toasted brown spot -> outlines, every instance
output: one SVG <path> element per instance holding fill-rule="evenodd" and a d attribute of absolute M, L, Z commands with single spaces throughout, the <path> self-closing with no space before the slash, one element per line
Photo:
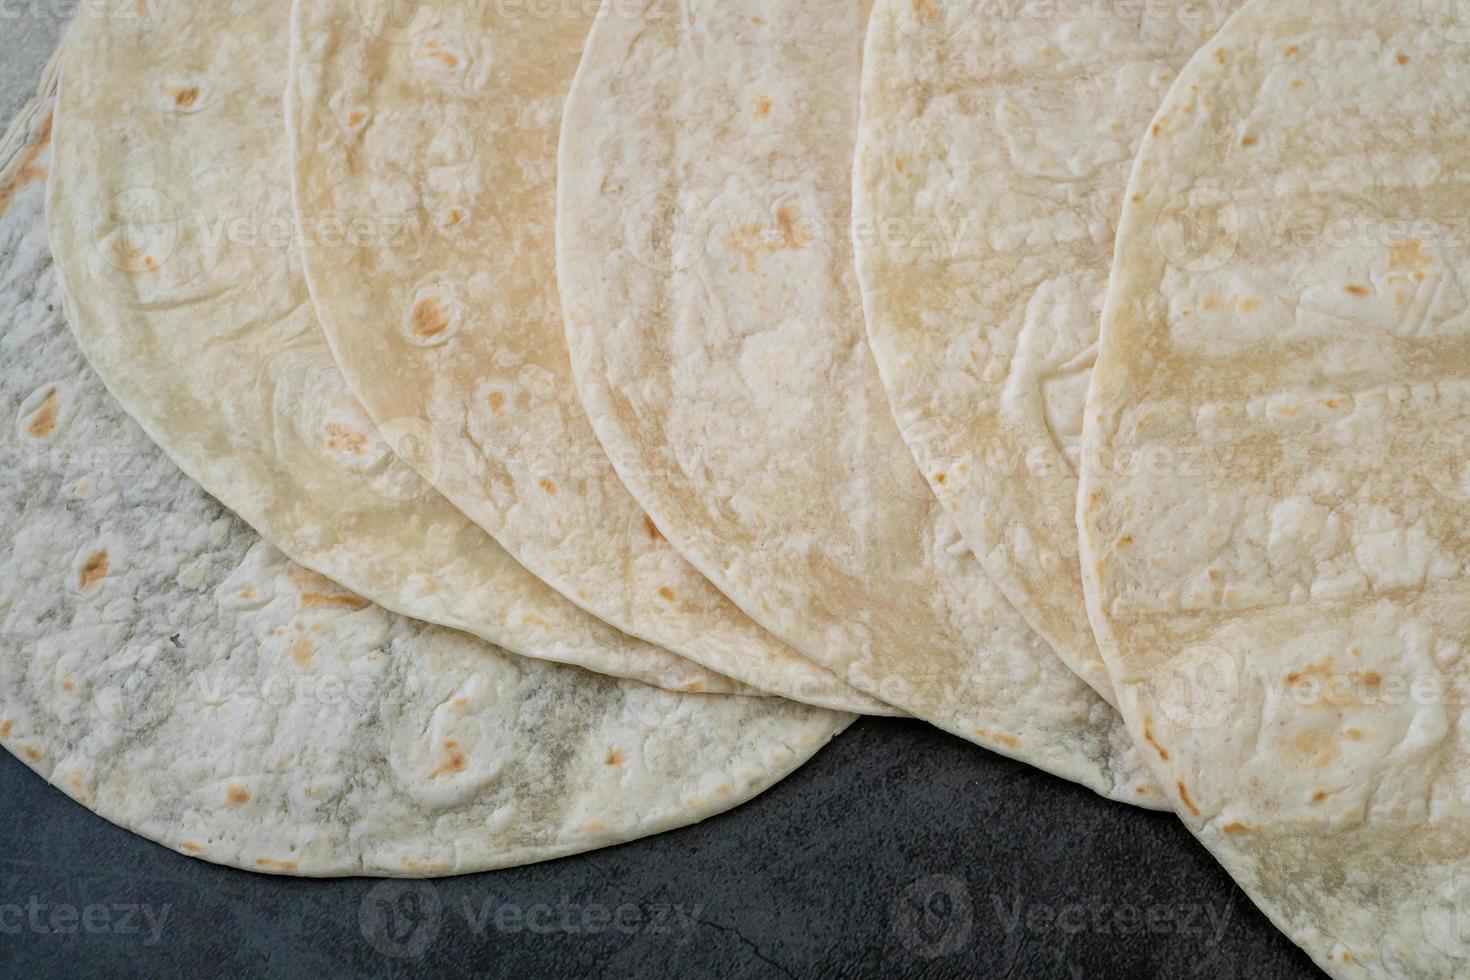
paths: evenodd
<path fill-rule="evenodd" d="M 1432 264 L 1432 258 L 1423 251 L 1421 243 L 1417 240 L 1412 239 L 1404 241 L 1393 241 L 1388 246 L 1389 271 L 1421 270 Z"/>
<path fill-rule="evenodd" d="M 466 767 L 466 758 L 462 752 L 454 751 L 441 765 L 430 774 L 430 779 L 436 779 L 451 775 L 457 774 L 464 771 Z"/>
<path fill-rule="evenodd" d="M 109 555 L 104 549 L 93 553 L 85 560 L 78 572 L 79 585 L 82 590 L 90 589 L 108 574 L 110 567 Z"/>
<path fill-rule="evenodd" d="M 1308 766 L 1313 769 L 1321 769 L 1338 757 L 1340 751 L 1329 733 L 1318 730 L 1309 730 L 1301 733 L 1292 738 L 1290 743 L 1291 747 L 1308 758 Z"/>
<path fill-rule="evenodd" d="M 722 784 L 714 790 L 714 795 L 718 797 L 727 797 L 732 794 L 733 788 L 728 784 Z"/>
<path fill-rule="evenodd" d="M 1310 794 L 1310 802 L 1314 804 L 1322 801 L 1326 799 L 1328 794 L 1324 791 L 1319 789 L 1314 791 Z"/>
<path fill-rule="evenodd" d="M 189 853 L 195 854 L 202 853 L 204 849 L 201 845 L 187 841 L 180 844 L 180 849 Z"/>
<path fill-rule="evenodd" d="M 1368 288 L 1360 285 L 1350 284 L 1344 287 L 1345 292 L 1356 297 L 1362 298 L 1368 296 L 1370 292 Z"/>
<path fill-rule="evenodd" d="M 650 540 L 658 540 L 662 537 L 661 533 L 651 518 L 645 515 L 643 519 L 644 529 Z"/>
<path fill-rule="evenodd" d="M 314 648 L 308 639 L 303 637 L 296 640 L 288 646 L 288 651 L 292 658 L 298 665 L 305 666 L 310 663 L 314 655 Z"/>
<path fill-rule="evenodd" d="M 549 495 L 555 496 L 557 492 L 557 485 L 549 478 L 541 477 L 538 482 L 543 491 Z"/>
<path fill-rule="evenodd" d="M 1290 88 L 1293 90 L 1300 90 L 1304 84 L 1303 80 L 1299 79 L 1294 79 L 1290 84 Z"/>
<path fill-rule="evenodd" d="M 936 473 L 933 478 L 934 482 L 940 485 L 944 485 L 947 479 L 946 473 Z"/>
<path fill-rule="evenodd" d="M 45 437 L 53 431 L 59 418 L 59 392 L 53 388 L 47 393 L 42 402 L 31 416 L 25 427 L 26 434 L 32 438 L 40 439 Z"/>
<path fill-rule="evenodd" d="M 232 805 L 242 805 L 248 802 L 251 798 L 251 794 L 247 788 L 236 784 L 233 784 L 227 787 L 226 792 L 227 801 Z"/>
<path fill-rule="evenodd" d="M 432 59 L 438 61 L 446 67 L 452 69 L 457 67 L 459 63 L 458 57 L 451 52 L 444 50 L 435 39 L 430 39 L 423 45 L 423 53 Z"/>
<path fill-rule="evenodd" d="M 25 747 L 23 751 L 27 758 L 32 761 L 39 761 L 41 758 L 41 753 L 33 747 Z"/>
<path fill-rule="evenodd" d="M 1123 550 L 1129 548 L 1134 542 L 1134 538 L 1130 535 L 1126 535 L 1119 539 L 1116 545 L 1116 550 Z"/>
<path fill-rule="evenodd" d="M 367 446 L 368 440 L 366 434 L 348 428 L 337 423 L 329 422 L 324 427 L 327 433 L 326 443 L 329 448 L 336 451 L 349 452 L 359 456 Z"/>
<path fill-rule="evenodd" d="M 756 98 L 754 112 L 755 116 L 759 118 L 765 118 L 769 116 L 773 105 L 772 100 L 764 96 Z"/>
<path fill-rule="evenodd" d="M 46 177 L 46 170 L 37 162 L 49 143 L 52 119 L 51 111 L 49 109 L 38 127 L 36 140 L 24 153 L 14 168 L 10 176 L 0 183 L 0 216 L 5 213 L 16 195 L 21 189 Z"/>
<path fill-rule="evenodd" d="M 442 228 L 449 229 L 458 225 L 462 219 L 462 215 L 460 211 L 453 209 L 441 224 Z"/>
<path fill-rule="evenodd" d="M 750 19 L 752 24 L 759 26 L 764 26 L 767 22 L 764 17 L 756 16 L 752 16 Z"/>
<path fill-rule="evenodd" d="M 74 691 L 76 686 L 74 680 L 67 678 L 62 681 L 61 687 L 62 686 L 63 691 L 70 693 Z"/>
<path fill-rule="evenodd" d="M 801 214 L 789 204 L 783 204 L 776 211 L 776 231 L 779 236 L 779 241 L 756 223 L 745 224 L 728 241 L 729 246 L 742 255 L 749 270 L 754 271 L 758 261 L 764 254 L 779 251 L 800 249 L 811 243 L 801 228 Z"/>
<path fill-rule="evenodd" d="M 625 760 L 626 754 L 622 748 L 616 748 L 607 753 L 604 763 L 610 766 L 619 765 Z"/>
<path fill-rule="evenodd" d="M 13 720 L 8 719 L 3 722 L 0 722 L 0 737 L 4 737 L 9 736 L 13 728 Z"/>
<path fill-rule="evenodd" d="M 298 869 L 298 862 L 290 860 L 283 861 L 265 858 L 261 858 L 256 861 L 256 866 L 284 871 L 291 871 Z"/>
<path fill-rule="evenodd" d="M 1396 62 L 1400 65 L 1407 65 L 1411 59 L 1407 54 L 1400 53 L 1396 57 Z"/>
<path fill-rule="evenodd" d="M 1360 729 L 1354 728 L 1349 728 L 1344 731 L 1344 736 L 1348 739 L 1354 741 L 1361 741 L 1365 735 Z"/>
<path fill-rule="evenodd" d="M 784 247 L 793 249 L 805 246 L 809 241 L 799 228 L 800 214 L 789 205 L 784 204 L 777 210 L 777 222 L 782 234 Z"/>
<path fill-rule="evenodd" d="M 414 308 L 411 319 L 411 328 L 416 336 L 425 339 L 430 339 L 439 335 L 449 326 L 450 319 L 448 313 L 437 299 L 431 296 L 420 300 Z"/>
<path fill-rule="evenodd" d="M 1147 786 L 1137 786 L 1134 792 L 1138 795 L 1148 795 L 1150 791 Z"/>
<path fill-rule="evenodd" d="M 469 700 L 463 697 L 456 697 L 450 701 L 451 706 L 457 710 L 466 710 L 469 706 Z"/>
<path fill-rule="evenodd" d="M 1199 816 L 1200 812 L 1191 799 L 1184 783 L 1180 781 L 1175 784 L 1180 798 L 1184 806 L 1194 815 Z"/>
<path fill-rule="evenodd" d="M 197 102 L 199 95 L 199 91 L 197 87 L 192 86 L 173 90 L 169 93 L 177 107 L 184 109 L 190 108 Z"/>
<path fill-rule="evenodd" d="M 676 594 L 673 589 L 667 586 L 661 586 L 657 591 L 658 595 L 667 601 L 672 602 L 676 600 Z"/>
<path fill-rule="evenodd" d="M 1249 832 L 1249 829 L 1246 825 L 1238 821 L 1231 821 L 1221 826 L 1222 833 L 1229 835 L 1237 835 Z"/>
<path fill-rule="evenodd" d="M 940 14 L 937 4 L 932 0 L 911 0 L 912 8 L 922 23 L 931 23 L 937 20 Z"/>
<path fill-rule="evenodd" d="M 1300 50 L 1299 45 L 1289 45 L 1284 52 L 1285 56 L 1289 58 L 1295 56 Z"/>
<path fill-rule="evenodd" d="M 492 391 L 488 398 L 488 402 L 492 410 L 497 413 L 502 410 L 506 402 L 506 397 L 503 392 L 497 391 Z"/>
<path fill-rule="evenodd" d="M 1216 49 L 1214 56 L 1215 60 L 1222 65 L 1226 63 L 1226 55 L 1223 49 Z"/>
<path fill-rule="evenodd" d="M 1167 761 L 1170 757 L 1169 752 L 1159 743 L 1155 739 L 1149 725 L 1145 723 L 1143 732 L 1145 740 L 1154 747 L 1161 759 Z"/>
<path fill-rule="evenodd" d="M 1262 306 L 1261 301 L 1253 297 L 1247 297 L 1240 302 L 1240 309 L 1244 312 L 1254 312 Z"/>
<path fill-rule="evenodd" d="M 355 110 L 348 115 L 347 124 L 350 126 L 355 127 L 362 123 L 365 114 L 359 110 Z"/>
<path fill-rule="evenodd" d="M 305 592 L 297 595 L 301 608 L 340 608 L 352 611 L 357 611 L 367 608 L 370 604 L 365 598 L 349 593 L 332 594 L 317 592 Z"/>
<path fill-rule="evenodd" d="M 683 689 L 689 693 L 697 693 L 703 690 L 702 682 L 695 680 L 684 685 Z"/>
<path fill-rule="evenodd" d="M 1241 146 L 1246 147 L 1251 147 L 1257 145 L 1258 141 L 1258 137 L 1251 135 L 1247 135 L 1242 138 L 1241 142 Z"/>
<path fill-rule="evenodd" d="M 1020 747 L 1020 741 L 1010 734 L 996 730 L 976 729 L 974 733 L 977 738 L 996 742 L 1013 749 Z"/>

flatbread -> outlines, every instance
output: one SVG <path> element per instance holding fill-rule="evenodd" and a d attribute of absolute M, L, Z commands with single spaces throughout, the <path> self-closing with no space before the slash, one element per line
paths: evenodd
<path fill-rule="evenodd" d="M 1129 724 L 1183 819 L 1281 929 L 1335 977 L 1464 977 L 1470 968 L 1470 738 L 1463 707 L 1470 692 L 1466 437 L 1470 432 L 1470 309 L 1464 228 L 1470 227 L 1470 36 L 1447 8 L 1371 0 L 1255 0 L 1185 67 L 1154 121 L 1130 180 L 1086 415 L 1085 444 L 1098 461 L 1084 468 L 1079 510 L 1089 612 Z"/>
<path fill-rule="evenodd" d="M 301 233 L 293 223 L 282 97 L 288 60 L 288 2 L 261 0 L 244 6 L 213 0 L 205 6 L 166 5 L 141 22 L 126 15 L 80 18 L 72 56 L 95 69 L 70 74 L 61 94 L 57 168 L 50 208 L 55 253 L 75 305 L 77 334 L 93 365 L 119 400 L 182 469 L 294 559 L 397 612 L 473 633 L 517 653 L 577 665 L 678 690 L 728 692 L 738 689 L 730 679 L 605 625 L 545 586 L 396 458 L 393 449 L 414 444 L 425 454 L 436 451 L 423 432 L 403 419 L 376 427 L 346 387 L 313 314 L 297 248 L 331 248 L 330 228 Z M 218 30 L 228 10 L 231 30 Z"/>
<path fill-rule="evenodd" d="M 62 791 L 108 820 L 189 855 L 254 871 L 300 875 L 438 876 L 544 860 L 692 823 L 747 799 L 791 771 L 845 725 L 849 717 L 769 698 L 682 695 L 506 654 L 465 634 L 394 616 L 288 560 L 176 469 L 110 397 L 86 365 L 65 323 L 43 217 L 50 102 L 36 105 L 18 139 L 0 149 L 0 185 L 14 192 L 0 209 L 0 401 L 11 420 L 0 433 L 6 467 L 0 494 L 0 522 L 11 532 L 0 555 L 0 744 Z M 98 72 L 103 62 L 81 59 L 70 64 Z"/>
<path fill-rule="evenodd" d="M 995 583 L 1070 667 L 1107 698 L 1112 689 L 1086 619 L 1077 560 L 1075 505 L 1083 407 L 1124 186 L 1138 143 L 1177 70 L 1214 32 L 1240 0 L 1163 0 L 1113 5 L 967 0 L 936 5 L 879 0 L 868 37 L 861 126 L 854 177 L 854 238 L 870 340 L 895 417 L 924 474 Z"/>
<path fill-rule="evenodd" d="M 757 627 L 678 555 L 619 483 L 578 406 L 565 351 L 554 274 L 553 227 L 555 151 L 560 108 L 597 4 L 573 4 L 553 12 L 529 6 L 450 0 L 412 7 L 412 17 L 367 19 L 355 0 L 298 4 L 292 109 L 298 201 L 304 227 L 406 224 L 416 235 L 348 237 L 343 247 L 308 249 L 305 268 L 324 327 L 349 384 L 378 423 L 406 418 L 438 447 L 418 468 L 430 482 L 542 579 L 603 620 L 762 690 L 824 706 L 890 714 L 895 710 L 846 685 Z"/>
<path fill-rule="evenodd" d="M 619 473 L 670 540 L 715 583 L 776 634 L 854 683 L 957 735 L 1129 802 L 1158 805 L 1115 711 L 1061 664 L 992 586 L 917 471 L 892 420 L 866 342 L 846 228 L 865 6 L 848 0 L 691 4 L 660 0 L 640 14 L 605 18 L 596 25 L 566 108 L 560 159 L 558 267 L 572 357 L 584 405 Z"/>

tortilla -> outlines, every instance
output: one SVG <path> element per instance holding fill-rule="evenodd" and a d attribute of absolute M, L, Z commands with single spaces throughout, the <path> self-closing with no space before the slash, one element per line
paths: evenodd
<path fill-rule="evenodd" d="M 607 17 L 596 25 L 566 109 L 559 166 L 558 267 L 574 368 L 587 412 L 622 477 L 670 540 L 742 608 L 788 642 L 846 679 L 961 737 L 1132 803 L 1159 804 L 1116 712 L 1061 664 L 992 586 L 913 464 L 889 413 L 866 342 L 846 228 L 865 7 L 842 0 L 681 5 L 660 0 L 637 16 Z"/>
<path fill-rule="evenodd" d="M 292 107 L 298 204 L 304 227 L 412 227 L 412 236 L 348 236 L 340 247 L 307 250 L 306 270 L 318 311 L 348 384 L 379 423 L 406 418 L 439 448 L 428 463 L 412 460 L 430 482 L 536 575 L 606 622 L 764 691 L 830 707 L 893 715 L 894 709 L 852 689 L 759 629 L 678 555 L 618 482 L 577 402 L 564 345 L 554 277 L 553 218 L 556 133 L 561 104 L 597 6 L 577 3 L 560 9 L 451 0 L 413 7 L 413 17 L 363 22 L 359 2 L 298 4 Z"/>
<path fill-rule="evenodd" d="M 395 457 L 394 449 L 416 444 L 423 454 L 437 451 L 420 430 L 403 420 L 375 427 L 336 370 L 307 294 L 297 247 L 332 247 L 322 228 L 300 234 L 292 218 L 282 96 L 288 59 L 288 3 L 264 0 L 243 7 L 213 0 L 209 6 L 159 8 L 146 22 L 119 15 L 79 19 L 73 57 L 98 68 L 69 75 L 61 95 L 57 166 L 49 210 L 56 256 L 76 309 L 75 328 L 84 350 L 113 393 L 184 471 L 297 561 L 398 612 L 467 631 L 520 654 L 564 662 L 677 690 L 727 692 L 738 689 L 729 679 L 600 623 L 536 579 Z M 232 29 L 217 30 L 228 8 Z"/>
<path fill-rule="evenodd" d="M 176 469 L 106 393 L 67 331 L 43 218 L 44 183 L 24 174 L 49 170 L 50 102 L 36 104 L 16 139 L 0 147 L 0 185 L 16 191 L 0 216 L 0 398 L 13 420 L 0 434 L 6 465 L 0 519 L 12 533 L 0 561 L 0 744 L 73 799 L 115 823 L 188 855 L 253 871 L 299 875 L 432 876 L 508 866 L 574 853 L 698 821 L 751 797 L 799 765 L 850 719 L 777 699 L 672 694 L 566 667 L 511 656 L 469 636 L 390 614 L 285 558 Z M 80 23 L 71 65 L 98 72 L 103 62 L 81 56 L 97 26 Z"/>
<path fill-rule="evenodd" d="M 1470 688 L 1466 453 L 1470 406 L 1464 374 L 1470 354 L 1470 260 L 1461 231 L 1470 224 L 1470 48 L 1450 9 L 1365 0 L 1255 0 L 1185 67 L 1154 120 L 1130 179 L 1087 409 L 1079 516 L 1089 612 L 1130 727 L 1183 819 L 1279 927 L 1335 977 L 1465 977 L 1470 949 L 1470 735 L 1462 705 Z"/>
<path fill-rule="evenodd" d="M 860 135 L 854 177 L 854 237 L 869 337 L 895 417 L 925 476 L 999 588 L 1071 668 L 1107 698 L 1112 690 L 1087 621 L 1080 580 L 1075 522 L 1076 470 L 1084 403 L 1124 185 L 1140 139 L 1177 70 L 1217 29 L 1239 0 L 1178 0 L 1111 6 L 968 0 L 943 5 L 944 18 L 930 17 L 930 6 L 879 0 L 868 39 Z"/>

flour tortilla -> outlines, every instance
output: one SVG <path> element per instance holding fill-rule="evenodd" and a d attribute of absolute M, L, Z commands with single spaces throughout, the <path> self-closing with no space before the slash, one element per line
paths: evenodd
<path fill-rule="evenodd" d="M 42 215 L 51 105 L 37 104 L 17 140 L 0 148 L 0 186 L 12 191 L 0 211 L 0 399 L 11 419 L 0 435 L 6 465 L 0 519 L 11 534 L 0 565 L 0 744 L 69 796 L 115 823 L 189 855 L 254 871 L 301 875 L 431 876 L 522 864 L 595 848 L 701 820 L 752 796 L 791 771 L 845 725 L 849 718 L 776 699 L 674 694 L 565 667 L 511 656 L 467 635 L 392 615 L 286 559 L 177 470 L 113 401 L 87 366 L 67 329 Z M 71 62 L 96 71 L 101 61 Z"/>
<path fill-rule="evenodd" d="M 855 131 L 864 6 L 845 0 L 795 3 L 741 1 L 715 4 L 650 3 L 642 16 L 609 17 L 596 25 L 565 113 L 560 162 L 558 268 L 574 365 L 589 417 L 623 478 L 665 533 L 707 575 L 774 633 L 853 682 L 964 738 L 1133 803 L 1159 804 L 1115 712 L 1061 664 L 992 586 L 916 470 L 893 423 L 865 340 L 847 233 L 850 165 Z"/>
<path fill-rule="evenodd" d="M 1124 186 L 1139 140 L 1178 69 L 1217 29 L 1239 0 L 1173 0 L 1112 6 L 972 0 L 945 5 L 946 19 L 935 20 L 929 5 L 879 0 L 868 36 L 861 125 L 854 177 L 854 238 L 869 335 L 895 417 L 921 469 L 1000 589 L 1073 670 L 1108 698 L 1112 690 L 1086 618 L 1077 557 L 1075 520 L 1078 450 L 1086 392 Z"/>
<path fill-rule="evenodd" d="M 315 319 L 300 268 L 297 236 L 316 248 L 331 247 L 320 229 L 294 236 L 282 96 L 288 57 L 288 2 L 264 0 L 243 7 L 215 0 L 206 6 L 160 8 L 142 23 L 123 16 L 79 19 L 73 58 L 97 68 L 71 73 L 63 87 L 57 169 L 50 210 L 55 250 L 76 307 L 76 332 L 93 365 L 126 408 L 184 470 L 296 560 L 399 612 L 471 632 L 517 653 L 569 663 L 678 690 L 728 692 L 738 689 L 729 679 L 597 621 L 536 579 L 397 459 L 392 447 L 422 436 L 411 424 L 376 427 L 348 391 Z M 231 31 L 218 31 L 218 19 L 231 10 Z"/>
<path fill-rule="evenodd" d="M 1274 921 L 1332 975 L 1343 977 L 1464 977 L 1470 970 L 1470 738 L 1463 709 L 1470 686 L 1466 454 L 1470 260 L 1462 233 L 1470 219 L 1470 49 L 1449 8 L 1364 0 L 1273 0 L 1249 4 L 1187 65 L 1156 116 L 1129 183 L 1083 434 L 1089 453 L 1079 505 L 1089 611 L 1130 727 L 1184 820 Z"/>
<path fill-rule="evenodd" d="M 330 221 L 409 224 L 421 234 L 348 242 L 348 247 L 307 250 L 305 267 L 322 321 L 346 379 L 376 420 L 413 419 L 441 448 L 420 472 L 535 574 L 605 621 L 758 688 L 823 706 L 891 715 L 895 710 L 849 687 L 760 629 L 678 556 L 617 480 L 578 404 L 567 362 L 555 285 L 553 233 L 555 146 L 560 107 L 597 6 L 575 3 L 559 9 L 450 0 L 414 7 L 414 15 L 366 31 L 357 0 L 298 4 L 292 106 L 298 203 L 306 228 Z M 621 0 L 607 9 L 615 17 L 627 3 Z"/>

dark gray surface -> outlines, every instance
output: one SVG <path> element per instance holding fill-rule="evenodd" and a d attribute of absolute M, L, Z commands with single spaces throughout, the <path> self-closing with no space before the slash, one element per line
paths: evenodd
<path fill-rule="evenodd" d="M 194 861 L 117 829 L 64 797 L 8 755 L 0 765 L 0 976 L 365 976 L 468 975 L 514 978 L 547 976 L 792 977 L 1156 978 L 1281 978 L 1318 976 L 1308 959 L 1275 930 L 1173 818 L 1106 802 L 1085 790 L 975 748 L 917 722 L 862 720 L 789 780 L 742 808 L 693 828 L 548 864 L 433 882 L 315 881 L 259 876 Z"/>

